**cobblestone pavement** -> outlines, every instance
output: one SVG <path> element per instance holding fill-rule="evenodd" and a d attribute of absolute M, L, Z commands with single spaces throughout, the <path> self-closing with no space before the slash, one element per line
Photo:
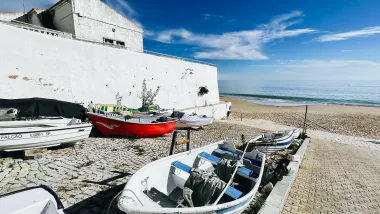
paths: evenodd
<path fill-rule="evenodd" d="M 379 151 L 347 145 L 314 139 L 313 138 L 307 150 L 295 181 L 292 187 L 282 212 L 283 214 L 292 213 L 380 213 L 380 155 Z"/>
<path fill-rule="evenodd" d="M 40 158 L 32 160 L 24 160 L 15 158 L 14 154 L 6 154 L 14 157 L 5 158 L 4 154 L 0 154 L 0 195 L 6 193 L 33 186 L 44 184 L 52 188 L 58 195 L 66 208 L 65 214 L 76 213 L 84 214 L 87 213 L 106 213 L 109 204 L 111 200 L 117 193 L 121 191 L 131 175 L 140 168 L 150 162 L 157 159 L 168 155 L 172 134 L 160 138 L 132 140 L 133 139 L 91 138 L 72 147 L 52 149 L 36 154 Z M 223 139 L 228 139 L 238 144 L 241 138 L 241 134 L 248 136 L 253 136 L 259 134 L 261 130 L 245 126 L 222 123 L 215 123 L 204 130 L 192 132 L 191 138 L 192 142 L 191 147 L 193 148 Z M 115 202 L 110 213 L 120 213 Z M 186 148 L 183 144 L 175 150 L 178 151 Z"/>

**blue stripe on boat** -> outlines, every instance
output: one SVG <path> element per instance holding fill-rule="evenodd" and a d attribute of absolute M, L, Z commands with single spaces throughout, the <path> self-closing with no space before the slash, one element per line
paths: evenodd
<path fill-rule="evenodd" d="M 245 176 L 248 178 L 258 178 L 259 176 L 259 174 L 250 170 L 246 168 L 240 167 L 238 170 L 238 174 Z M 213 164 L 218 164 L 221 160 L 222 159 L 215 156 L 205 152 L 202 152 L 198 155 L 201 157 L 206 159 L 212 163 Z"/>
<path fill-rule="evenodd" d="M 218 164 L 221 160 L 222 159 L 215 156 L 205 152 L 201 152 L 199 155 L 199 156 L 208 160 L 214 164 Z"/>
<path fill-rule="evenodd" d="M 221 149 L 216 149 L 215 152 L 219 154 L 225 154 L 232 155 L 232 156 L 240 158 L 241 156 L 241 155 L 234 153 L 233 152 Z M 254 160 L 252 159 L 244 158 L 244 159 L 249 161 L 253 164 L 252 165 L 256 166 L 261 167 L 261 161 Z"/>
<path fill-rule="evenodd" d="M 260 177 L 259 176 L 259 174 L 253 171 L 246 168 L 239 168 L 238 170 L 239 174 L 243 174 L 249 177 L 256 178 Z"/>
<path fill-rule="evenodd" d="M 243 196 L 243 193 L 240 191 L 232 187 L 228 187 L 226 191 L 225 190 L 225 194 L 226 194 L 232 198 L 235 199 L 237 199 Z"/>
<path fill-rule="evenodd" d="M 232 187 L 228 187 L 226 191 L 225 190 L 225 194 L 229 196 L 234 199 L 237 199 L 243 196 L 243 193 L 240 191 Z M 176 167 L 177 168 L 186 172 L 190 173 L 191 169 L 191 167 L 179 161 L 174 161 L 173 163 L 172 161 L 172 166 Z"/>
<path fill-rule="evenodd" d="M 180 169 L 186 172 L 190 173 L 191 169 L 191 167 L 187 165 L 182 163 L 183 162 L 176 161 L 172 163 L 172 165 L 179 169 Z"/>

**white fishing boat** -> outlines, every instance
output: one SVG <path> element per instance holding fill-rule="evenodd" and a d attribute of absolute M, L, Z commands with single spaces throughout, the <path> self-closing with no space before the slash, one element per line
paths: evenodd
<path fill-rule="evenodd" d="M 283 150 L 287 148 L 293 143 L 295 134 L 294 135 L 295 130 L 296 129 L 292 130 L 288 130 L 275 132 L 267 132 L 247 142 L 252 144 L 250 144 L 250 148 L 256 149 L 266 154 L 269 154 Z"/>
<path fill-rule="evenodd" d="M 300 129 L 296 129 L 292 130 L 295 131 L 293 133 L 294 139 L 295 139 L 299 138 L 300 134 Z"/>
<path fill-rule="evenodd" d="M 249 152 L 237 150 L 234 144 L 221 141 L 200 148 L 163 158 L 155 161 L 138 170 L 129 180 L 121 194 L 118 200 L 118 208 L 127 213 L 142 213 L 146 214 L 159 213 L 241 213 L 252 201 L 259 187 L 263 172 L 265 160 L 265 154 L 258 151 L 253 151 Z"/>
<path fill-rule="evenodd" d="M 294 140 L 297 133 L 295 133 L 297 129 L 293 129 L 295 130 L 289 130 L 274 132 L 270 132 L 264 133 L 261 135 L 249 141 L 251 150 L 252 149 L 256 149 L 266 154 L 270 154 L 279 151 L 283 150 L 287 148 L 291 145 Z"/>
<path fill-rule="evenodd" d="M 48 187 L 44 185 L 40 185 L 42 186 L 33 187 L 13 192 L 0 196 L 0 209 L 2 214 L 64 214 L 63 210 L 63 206 L 57 195 Z"/>
<path fill-rule="evenodd" d="M 92 124 L 88 123 L 83 123 L 79 120 L 74 118 L 70 119 L 65 118 L 63 119 L 54 119 L 32 120 L 6 121 L 0 122 L 0 151 L 7 151 L 5 152 L 13 151 L 56 146 L 67 143 L 74 143 L 88 138 L 92 128 Z"/>
<path fill-rule="evenodd" d="M 171 115 L 172 118 L 178 118 L 178 121 L 176 127 L 177 129 L 184 128 L 193 128 L 195 129 L 212 124 L 214 120 L 215 119 L 211 117 L 207 117 L 196 115 L 190 115 L 186 113 L 177 111 L 173 111 L 173 112 Z"/>

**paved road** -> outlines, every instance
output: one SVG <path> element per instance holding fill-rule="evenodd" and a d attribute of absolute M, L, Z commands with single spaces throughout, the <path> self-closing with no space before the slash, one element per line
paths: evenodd
<path fill-rule="evenodd" d="M 83 142 L 71 147 L 44 151 L 39 154 L 40 158 L 33 160 L 22 160 L 14 157 L 4 158 L 0 153 L 0 195 L 6 193 L 11 192 L 28 187 L 44 184 L 52 188 L 58 195 L 66 208 L 65 214 L 105 214 L 112 198 L 123 189 L 125 184 L 133 173 L 143 166 L 152 161 L 168 155 L 172 134 L 166 136 L 157 138 L 132 140 L 127 139 L 107 138 L 90 138 Z M 245 134 L 245 136 L 256 136 L 262 131 L 248 126 L 233 125 L 216 122 L 200 131 L 194 131 L 191 135 L 191 147 L 194 148 L 224 139 L 237 143 L 241 142 L 241 134 Z M 121 213 L 114 202 L 110 213 Z M 186 145 L 177 145 L 175 151 L 186 149 Z M 180 136 L 186 136 L 186 132 L 182 131 Z"/>
<path fill-rule="evenodd" d="M 313 139 L 309 145 L 299 172 L 286 201 L 282 214 L 295 213 L 380 213 L 380 152 L 376 150 L 343 144 L 322 140 Z"/>

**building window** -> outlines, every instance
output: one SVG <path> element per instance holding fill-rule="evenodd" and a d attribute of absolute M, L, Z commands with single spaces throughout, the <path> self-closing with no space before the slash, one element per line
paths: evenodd
<path fill-rule="evenodd" d="M 104 38 L 104 43 L 109 44 L 114 44 L 114 40 L 110 39 Z"/>
<path fill-rule="evenodd" d="M 116 41 L 116 44 L 121 46 L 125 46 L 125 43 L 121 41 Z"/>

